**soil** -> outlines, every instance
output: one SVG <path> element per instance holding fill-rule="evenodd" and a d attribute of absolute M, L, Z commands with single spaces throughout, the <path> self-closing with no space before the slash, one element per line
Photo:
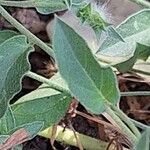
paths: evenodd
<path fill-rule="evenodd" d="M 12 16 L 20 22 L 28 29 L 42 40 L 45 42 L 50 42 L 50 38 L 46 31 L 46 27 L 53 18 L 53 14 L 45 16 L 38 13 L 33 9 L 14 9 L 10 8 L 9 10 Z M 148 125 L 150 125 L 150 97 L 122 97 L 119 106 L 126 114 L 132 118 Z M 101 139 L 108 142 L 110 138 L 108 134 L 107 136 L 108 131 L 105 132 L 105 127 L 97 123 L 87 119 L 79 115 L 72 116 L 68 118 L 67 114 L 62 120 L 59 124 L 65 123 L 66 127 L 70 127 L 70 123 L 75 130 L 86 135 L 99 139 Z M 52 58 L 36 46 L 35 52 L 30 53 L 29 57 L 29 61 L 31 65 L 31 70 L 36 73 L 48 78 L 52 77 L 57 71 L 57 67 Z M 119 74 L 118 72 L 118 76 L 119 86 L 121 91 L 140 91 L 144 90 L 150 91 L 150 83 L 144 82 L 140 82 L 144 80 L 143 79 L 133 74 L 127 73 L 129 74 Z M 121 5 L 125 10 L 119 9 L 118 5 L 120 5 L 121 1 L 117 0 L 117 2 L 111 1 L 107 10 L 107 14 L 114 17 L 114 19 L 111 19 L 112 23 L 116 25 L 126 18 L 130 14 L 141 9 L 136 5 L 126 4 L 125 2 Z M 50 140 L 39 136 L 36 136 L 35 138 L 27 142 L 23 143 L 23 150 L 53 150 L 53 149 L 50 143 Z M 41 83 L 29 78 L 30 77 L 24 77 L 22 81 L 22 90 L 17 94 L 15 96 L 10 102 L 13 103 L 22 96 L 36 89 Z M 59 150 L 78 150 L 78 148 L 55 141 L 54 146 Z M 1 17 L 0 20 L 0 30 L 7 29 L 15 29 L 7 22 Z M 89 115 L 92 116 L 92 115 L 88 113 L 82 105 L 78 104 L 77 110 Z M 109 122 L 102 116 L 98 116 L 104 121 Z"/>

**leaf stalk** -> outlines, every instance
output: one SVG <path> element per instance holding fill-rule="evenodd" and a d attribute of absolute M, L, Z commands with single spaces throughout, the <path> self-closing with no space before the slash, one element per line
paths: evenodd
<path fill-rule="evenodd" d="M 127 136 L 132 142 L 133 143 L 135 144 L 137 142 L 138 138 L 137 139 L 136 135 L 134 135 L 132 131 L 123 123 L 125 122 L 122 122 L 122 121 L 115 113 L 108 105 L 106 109 L 107 110 L 105 110 L 107 114 L 109 114 L 111 117 L 118 125 L 125 135 L 127 135 Z"/>
<path fill-rule="evenodd" d="M 110 104 L 108 104 L 107 108 L 106 106 L 106 111 L 115 121 L 119 125 L 121 129 L 125 134 L 126 136 L 127 134 L 129 138 L 130 137 L 132 142 L 134 143 L 136 142 L 138 137 L 140 137 L 140 133 L 133 123 L 132 123 L 128 117 L 123 114 L 124 113 L 120 111 L 122 110 L 120 110 L 115 106 L 112 107 L 112 104 L 111 107 L 117 112 L 117 116 L 115 113 L 110 107 Z M 71 92 L 70 91 L 51 82 L 50 80 L 43 77 L 37 74 L 30 71 L 28 71 L 25 75 L 34 79 L 38 81 L 49 85 L 49 87 L 58 91 L 67 93 L 67 94 L 71 95 Z M 123 120 L 129 127 L 129 128 L 121 121 Z M 135 136 L 134 134 L 135 132 Z"/>
<path fill-rule="evenodd" d="M 125 116 L 127 115 L 125 114 L 117 107 L 111 104 L 110 103 L 110 108 L 111 106 L 112 110 L 114 110 L 121 120 L 123 120 L 126 124 L 136 136 L 138 138 L 140 138 L 141 134 L 137 128 L 136 128 L 134 124 L 128 117 L 129 116 Z"/>
<path fill-rule="evenodd" d="M 0 14 L 12 25 L 19 31 L 23 34 L 28 37 L 28 40 L 40 47 L 42 49 L 52 57 L 54 58 L 54 53 L 52 49 L 42 41 L 29 31 L 21 24 L 15 19 L 1 6 L 0 7 Z"/>
<path fill-rule="evenodd" d="M 44 77 L 42 77 L 42 76 L 30 71 L 29 71 L 24 75 L 27 76 L 38 81 L 49 85 L 49 88 L 55 89 L 55 90 L 66 93 L 70 95 L 71 95 L 69 90 L 66 89 L 51 82 L 51 80 L 47 79 Z"/>

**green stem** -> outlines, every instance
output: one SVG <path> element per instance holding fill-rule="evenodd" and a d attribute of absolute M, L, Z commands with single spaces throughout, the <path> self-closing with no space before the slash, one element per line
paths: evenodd
<path fill-rule="evenodd" d="M 150 126 L 144 124 L 133 119 L 130 119 L 135 125 L 136 126 L 141 129 L 144 130 L 146 130 L 148 127 L 150 131 Z"/>
<path fill-rule="evenodd" d="M 83 146 L 86 150 L 103 150 L 107 149 L 107 147 L 109 143 L 93 138 L 90 137 L 79 133 L 77 131 L 76 134 L 79 138 Z M 65 142 L 65 144 L 72 145 L 72 146 L 76 146 L 76 147 L 78 146 L 77 141 L 72 130 L 65 128 L 65 131 L 63 127 L 59 126 L 57 126 L 57 129 L 55 137 L 57 141 L 61 142 Z M 52 127 L 50 127 L 48 128 L 43 131 L 39 133 L 39 135 L 47 138 L 51 138 L 52 134 Z M 112 150 L 114 149 L 114 145 L 112 144 L 109 149 Z M 128 150 L 125 148 L 123 148 L 123 150 Z"/>
<path fill-rule="evenodd" d="M 43 78 L 42 76 L 30 71 L 29 71 L 24 75 L 27 76 L 38 81 L 49 85 L 49 88 L 51 88 L 61 92 L 64 92 L 70 95 L 70 91 L 58 85 L 53 83 L 48 79 L 47 80 L 44 76 Z"/>
<path fill-rule="evenodd" d="M 54 58 L 54 55 L 53 50 L 42 41 L 29 31 L 22 25 L 9 14 L 1 5 L 0 7 L 0 14 L 17 29 L 23 34 L 27 36 L 29 40 L 38 46 L 51 56 Z"/>
<path fill-rule="evenodd" d="M 146 8 L 150 8 L 150 3 L 145 0 L 129 0 L 135 3 L 145 7 Z"/>
<path fill-rule="evenodd" d="M 37 7 L 45 7 L 49 8 L 47 7 L 51 8 L 55 8 L 60 7 L 61 9 L 61 7 L 65 9 L 66 9 L 65 4 L 61 2 L 53 3 L 55 2 L 46 2 L 42 1 L 38 2 L 36 0 L 34 1 L 29 0 L 31 1 L 6 1 L 0 0 L 0 5 L 14 7 L 30 8 Z"/>
<path fill-rule="evenodd" d="M 66 93 L 70 94 L 70 91 L 64 88 L 59 86 L 60 85 L 56 85 L 50 81 L 51 80 L 44 78 L 46 77 L 42 77 L 42 76 L 37 74 L 30 71 L 28 71 L 25 75 L 30 77 L 38 81 L 49 85 L 49 87 L 62 92 L 66 92 Z M 121 96 L 149 96 L 150 94 L 150 92 L 148 91 L 138 91 L 136 92 L 121 92 Z"/>
<path fill-rule="evenodd" d="M 121 92 L 121 96 L 150 96 L 150 91 L 136 91 L 134 92 Z"/>
<path fill-rule="evenodd" d="M 110 107 L 116 112 L 120 119 L 126 123 L 127 125 L 136 136 L 138 138 L 140 138 L 141 135 L 139 131 L 134 124 L 130 119 L 129 117 L 125 115 L 122 111 L 115 106 L 111 104 L 110 103 Z"/>
<path fill-rule="evenodd" d="M 109 105 L 106 110 L 106 111 L 118 124 L 123 131 L 124 134 L 128 135 L 129 139 L 130 137 L 132 141 L 133 142 L 135 143 L 137 139 L 137 138 L 131 131 L 121 120 L 118 116 L 120 115 L 121 116 L 123 115 L 121 111 L 120 113 L 118 110 L 119 115 L 117 116 L 114 112 L 114 111 L 109 108 Z M 49 85 L 49 87 L 59 91 L 64 92 L 71 95 L 70 91 L 58 85 L 51 82 L 50 80 L 43 77 L 37 74 L 30 71 L 28 71 L 25 75 L 34 79 L 38 81 Z M 139 132 L 138 134 L 136 128 L 135 130 L 136 126 L 134 129 L 133 125 L 130 125 L 139 137 Z"/>
<path fill-rule="evenodd" d="M 114 112 L 110 107 L 107 107 L 106 110 L 106 112 L 110 115 L 113 120 L 115 120 L 115 121 L 119 126 L 125 135 L 127 135 L 127 136 L 132 142 L 134 145 L 136 143 L 138 139 L 137 138 L 132 132 L 121 120 Z"/>

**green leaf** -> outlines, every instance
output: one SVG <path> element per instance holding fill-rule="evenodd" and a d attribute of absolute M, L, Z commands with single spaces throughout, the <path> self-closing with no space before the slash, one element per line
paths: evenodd
<path fill-rule="evenodd" d="M 122 36 L 118 33 L 114 27 L 110 26 L 109 25 L 106 29 L 107 34 L 108 36 L 119 40 L 120 41 L 125 42 Z"/>
<path fill-rule="evenodd" d="M 89 4 L 85 4 L 84 6 L 81 5 L 77 13 L 77 16 L 82 20 L 80 21 L 85 22 L 87 23 L 92 27 L 96 34 L 97 35 L 99 35 L 104 29 L 107 25 L 107 24 L 96 10 L 95 11 L 91 4 L 90 2 Z"/>
<path fill-rule="evenodd" d="M 99 65 L 99 64 L 93 56 L 89 48 L 84 40 L 71 28 L 59 19 L 56 20 L 55 28 L 54 41 L 53 41 L 55 56 L 59 67 L 60 73 L 67 83 L 70 90 L 72 92 L 76 99 L 77 99 L 89 110 L 95 113 L 100 113 L 104 111 L 105 109 L 105 102 L 108 101 L 113 102 L 111 103 L 116 103 L 120 97 L 116 80 L 116 78 L 111 68 L 105 68 Z"/>
<path fill-rule="evenodd" d="M 38 133 L 39 132 L 42 130 L 44 123 L 41 121 L 34 121 L 31 123 L 26 123 L 20 126 L 19 126 L 11 131 L 10 132 L 9 134 L 11 135 L 16 131 L 23 128 L 24 129 L 25 129 L 28 134 L 29 134 L 28 139 L 29 140 L 35 137 Z"/>
<path fill-rule="evenodd" d="M 67 83 L 65 81 L 61 76 L 59 72 L 57 73 L 53 76 L 51 77 L 50 81 L 54 84 L 66 89 L 69 90 L 68 87 Z M 40 85 L 41 88 L 44 84 L 45 85 L 44 83 L 41 87 Z M 48 85 L 45 86 L 49 87 L 48 86 Z"/>
<path fill-rule="evenodd" d="M 60 17 L 63 21 L 76 31 L 88 44 L 88 45 L 93 51 L 97 51 L 98 47 L 99 47 L 97 43 L 97 39 L 95 34 L 93 30 L 90 26 L 83 25 L 78 17 L 76 17 L 74 13 L 70 11 L 68 11 Z"/>
<path fill-rule="evenodd" d="M 48 127 L 57 122 L 65 115 L 66 110 L 67 110 L 72 98 L 69 96 L 58 92 L 49 88 L 40 88 L 42 89 L 38 89 L 24 96 L 17 101 L 17 103 L 12 106 L 13 113 L 15 118 L 16 122 L 17 125 L 21 125 L 25 123 L 29 123 L 35 121 L 43 121 L 44 123 L 44 128 Z"/>
<path fill-rule="evenodd" d="M 63 0 L 33 0 L 33 2 L 38 4 L 38 3 L 44 6 L 42 7 L 38 7 L 36 8 L 39 13 L 44 14 L 50 14 L 55 12 L 62 11 L 67 9 L 67 4 L 66 6 Z M 47 7 L 45 7 L 46 5 L 47 3 Z"/>
<path fill-rule="evenodd" d="M 120 41 L 122 40 L 111 38 L 112 37 L 107 37 L 101 46 L 99 50 L 99 54 L 101 54 L 114 57 L 125 57 L 133 54 L 136 48 L 136 43 L 141 43 L 139 44 L 150 46 L 150 9 L 145 9 L 131 16 L 116 28 L 116 31 L 122 36 L 125 41 L 125 42 Z"/>
<path fill-rule="evenodd" d="M 150 129 L 146 129 L 139 140 L 135 148 L 133 149 L 136 150 L 149 150 L 150 148 Z"/>
<path fill-rule="evenodd" d="M 18 34 L 18 33 L 15 32 L 11 30 L 3 30 L 1 31 L 0 32 L 0 44 L 4 42 L 6 40 Z"/>
<path fill-rule="evenodd" d="M 11 111 L 10 107 L 8 107 L 5 114 L 0 120 L 0 134 L 8 134 L 8 132 L 12 130 L 12 129 L 16 127 L 15 125 L 15 121 L 14 117 L 12 113 L 12 109 Z"/>
<path fill-rule="evenodd" d="M 10 98 L 12 98 L 13 95 L 20 90 L 20 80 L 24 73 L 28 70 L 29 70 L 29 65 L 27 61 L 27 54 L 29 50 L 30 45 L 28 44 L 26 40 L 27 40 L 25 36 L 21 35 L 17 36 L 15 36 L 7 40 L 0 45 L 0 70 L 1 74 L 0 83 L 0 118 L 3 116 L 7 108 L 7 105 Z"/>
<path fill-rule="evenodd" d="M 13 150 L 20 150 L 21 148 L 20 146 L 16 146 L 18 145 L 22 142 L 28 141 L 29 140 L 35 137 L 38 133 L 39 132 L 40 132 L 43 126 L 43 122 L 35 121 L 37 122 L 34 122 L 22 125 L 23 126 L 18 127 L 10 132 L 9 135 L 11 136 L 5 135 L 7 136 L 1 135 L 0 138 L 0 148 L 1 150 L 4 149 L 8 149 L 13 148 Z M 4 145 L 1 145 L 2 144 Z"/>
<path fill-rule="evenodd" d="M 129 59 L 114 66 L 115 67 L 119 70 L 118 71 L 122 72 L 123 73 L 128 71 L 131 70 L 137 60 L 138 59 L 142 59 L 146 60 L 150 55 L 150 46 L 147 46 L 137 43 L 136 49 L 134 53 L 134 56 L 133 56 Z"/>
<path fill-rule="evenodd" d="M 11 149 L 14 150 L 23 150 L 23 145 L 19 144 L 21 145 L 18 145 Z"/>
<path fill-rule="evenodd" d="M 140 59 L 146 61 L 150 55 L 150 46 L 143 45 L 138 43 L 138 48 L 137 46 L 138 54 L 137 59 Z"/>
<path fill-rule="evenodd" d="M 78 5 L 86 1 L 87 0 L 72 0 L 72 3 L 76 5 Z"/>
<path fill-rule="evenodd" d="M 8 135 L 0 135 L 0 145 L 4 143 L 10 136 Z"/>

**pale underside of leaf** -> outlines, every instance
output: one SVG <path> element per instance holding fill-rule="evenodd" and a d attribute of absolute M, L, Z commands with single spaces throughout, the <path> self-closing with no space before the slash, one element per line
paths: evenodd
<path fill-rule="evenodd" d="M 126 20 L 116 28 L 116 31 L 122 36 L 125 41 L 125 42 L 120 41 L 119 39 L 115 39 L 110 37 L 106 38 L 106 39 L 101 46 L 99 50 L 99 54 L 102 54 L 107 56 L 118 57 L 128 57 L 129 55 L 133 55 L 134 52 L 136 48 L 136 43 L 139 43 L 148 46 L 150 46 L 150 9 L 146 9 L 148 10 L 143 10 L 133 15 Z"/>
<path fill-rule="evenodd" d="M 150 55 L 150 46 L 140 45 L 142 44 L 137 43 L 136 49 L 133 56 L 129 59 L 128 60 L 118 64 L 113 67 L 115 67 L 121 72 L 123 73 L 128 71 L 131 70 L 134 65 L 138 59 L 141 59 L 146 60 Z"/>

